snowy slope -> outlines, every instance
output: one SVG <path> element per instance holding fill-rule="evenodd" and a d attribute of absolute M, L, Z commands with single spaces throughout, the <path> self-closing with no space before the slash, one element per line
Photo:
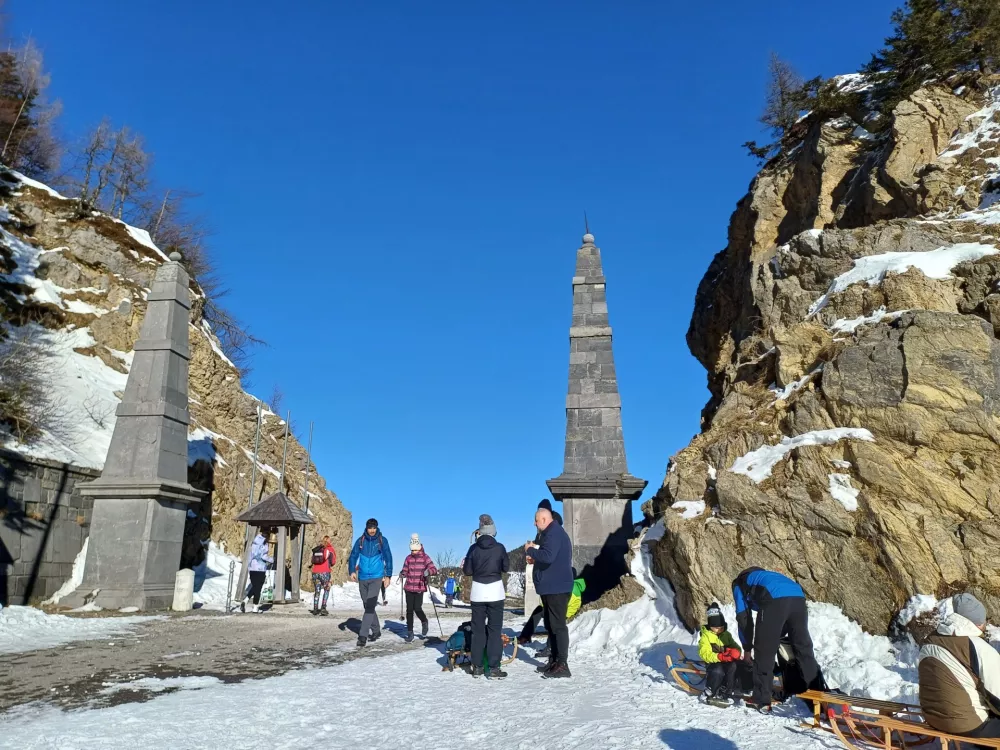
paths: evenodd
<path fill-rule="evenodd" d="M 128 632 L 138 624 L 159 618 L 145 616 L 80 618 L 46 614 L 32 607 L 12 606 L 0 609 L 0 653 L 16 653 L 48 648 L 83 640 L 105 639 Z"/>

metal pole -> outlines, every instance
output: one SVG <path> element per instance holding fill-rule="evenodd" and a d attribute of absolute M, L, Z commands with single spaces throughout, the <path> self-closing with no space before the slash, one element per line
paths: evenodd
<path fill-rule="evenodd" d="M 231 561 L 229 567 L 229 571 L 227 591 L 227 597 L 225 610 L 227 614 L 231 612 L 231 598 L 234 574 L 235 561 Z"/>
<path fill-rule="evenodd" d="M 255 440 L 255 445 L 252 466 L 251 482 L 248 497 L 248 510 L 253 506 L 253 496 L 255 487 L 259 448 L 260 436 L 262 421 L 262 402 L 258 402 L 257 413 L 257 420 Z M 244 547 L 249 539 L 249 530 L 250 526 L 248 523 L 245 529 Z"/>
<path fill-rule="evenodd" d="M 309 436 L 305 466 L 304 495 L 304 510 L 308 516 L 309 507 L 309 496 L 308 489 L 311 451 L 313 440 L 313 436 L 314 422 L 310 421 Z M 301 574 L 301 567 L 304 559 L 305 537 L 305 529 L 304 525 L 300 532 L 301 535 L 299 549 L 299 568 Z"/>
<path fill-rule="evenodd" d="M 290 409 L 286 414 L 286 419 L 283 451 L 282 466 L 279 481 L 279 492 L 284 492 L 284 481 L 286 465 L 287 453 L 288 437 L 290 421 Z"/>

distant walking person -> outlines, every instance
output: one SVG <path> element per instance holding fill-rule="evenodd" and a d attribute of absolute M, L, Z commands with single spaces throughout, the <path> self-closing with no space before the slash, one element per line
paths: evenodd
<path fill-rule="evenodd" d="M 450 608 L 457 591 L 456 579 L 453 575 L 449 575 L 444 584 L 445 604 L 446 608 Z"/>
<path fill-rule="evenodd" d="M 574 585 L 572 558 L 572 544 L 562 525 L 555 520 L 553 512 L 540 506 L 535 515 L 535 526 L 539 533 L 538 542 L 527 542 L 524 552 L 534 560 L 533 579 L 536 590 L 542 601 L 544 625 L 549 635 L 550 654 L 548 663 L 537 668 L 544 678 L 562 678 L 571 676 L 568 664 L 569 636 L 567 622 L 567 612 Z"/>
<path fill-rule="evenodd" d="M 753 701 L 759 712 L 770 713 L 774 665 L 781 639 L 786 633 L 805 686 L 819 687 L 820 674 L 808 628 L 808 617 L 805 595 L 800 585 L 793 580 L 777 572 L 752 567 L 743 571 L 733 582 L 732 587 L 739 633 L 745 659 L 749 661 L 752 649 L 753 677 Z M 755 627 L 752 611 L 757 611 L 757 623 Z"/>
<path fill-rule="evenodd" d="M 348 565 L 351 580 L 359 582 L 360 595 L 364 605 L 364 613 L 357 643 L 358 647 L 364 647 L 368 640 L 377 640 L 381 635 L 381 627 L 376 611 L 380 586 L 388 585 L 392 572 L 392 559 L 388 541 L 381 535 L 376 518 L 370 518 L 366 523 L 366 530 L 353 545 Z"/>
<path fill-rule="evenodd" d="M 252 612 L 256 613 L 260 611 L 259 603 L 262 589 L 265 582 L 267 566 L 274 562 L 274 558 L 268 554 L 268 543 L 267 538 L 259 528 L 251 546 L 250 559 L 248 570 L 251 588 L 250 593 L 241 603 L 240 608 L 244 613 L 248 600 L 252 600 L 253 607 Z"/>
<path fill-rule="evenodd" d="M 477 677 L 483 674 L 482 660 L 484 651 L 487 657 L 487 679 L 502 679 L 508 674 L 501 670 L 503 609 L 506 596 L 501 574 L 509 571 L 508 554 L 504 546 L 495 539 L 497 531 L 492 518 L 487 514 L 482 514 L 479 519 L 479 529 L 474 535 L 475 540 L 465 557 L 463 565 L 464 573 L 472 577 L 472 586 L 470 594 L 473 627 L 471 648 L 472 676 Z"/>
<path fill-rule="evenodd" d="M 311 561 L 312 575 L 312 580 L 314 587 L 313 615 L 328 615 L 327 604 L 331 583 L 331 572 L 336 563 L 336 553 L 333 547 L 329 536 L 324 536 L 321 544 L 313 548 Z M 322 604 L 320 607 L 320 597 L 322 591 Z"/>
<path fill-rule="evenodd" d="M 406 603 L 406 614 L 407 634 L 405 638 L 406 642 L 411 642 L 414 636 L 413 629 L 414 613 L 421 622 L 422 636 L 426 636 L 428 632 L 428 619 L 424 613 L 422 607 L 424 595 L 428 590 L 427 581 L 428 576 L 437 574 L 437 570 L 429 556 L 425 552 L 417 534 L 412 534 L 410 544 L 411 553 L 405 559 L 400 575 L 400 579 L 405 579 L 404 588 Z"/>

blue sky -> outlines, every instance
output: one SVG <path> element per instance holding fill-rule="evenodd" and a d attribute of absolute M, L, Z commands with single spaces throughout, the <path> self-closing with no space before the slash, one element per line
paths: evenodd
<path fill-rule="evenodd" d="M 630 470 L 651 482 L 644 500 L 661 484 L 668 458 L 696 435 L 707 392 L 704 373 L 684 342 L 697 285 L 713 255 L 725 245 L 728 219 L 756 169 L 739 144 L 762 135 L 758 125 L 768 54 L 776 50 L 806 77 L 854 71 L 882 41 L 896 0 L 843 0 L 834 14 L 797 0 L 764 3 L 583 2 L 288 3 L 185 0 L 154 4 L 112 0 L 8 0 L 9 30 L 16 39 L 31 33 L 45 53 L 55 94 L 65 105 L 60 127 L 70 139 L 107 116 L 144 134 L 161 183 L 201 194 L 198 209 L 211 220 L 215 260 L 231 291 L 228 305 L 270 344 L 256 353 L 253 390 L 265 398 L 278 383 L 300 428 L 316 421 L 315 458 L 329 485 L 353 512 L 356 530 L 375 515 L 400 556 L 409 533 L 419 531 L 432 555 L 447 547 L 463 552 L 479 513 L 491 512 L 508 547 L 530 538 L 533 508 L 547 492 L 544 481 L 561 473 L 573 266 L 586 210 L 604 260 Z"/>

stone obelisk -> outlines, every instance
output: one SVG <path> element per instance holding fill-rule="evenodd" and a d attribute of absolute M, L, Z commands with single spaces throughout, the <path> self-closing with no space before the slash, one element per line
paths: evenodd
<path fill-rule="evenodd" d="M 175 577 L 179 567 L 187 507 L 206 494 L 191 487 L 187 480 L 189 330 L 189 277 L 176 253 L 156 271 L 139 340 L 134 345 L 134 356 L 101 478 L 81 487 L 81 493 L 94 499 L 90 536 L 82 584 L 69 601 L 76 605 L 97 589 L 96 603 L 106 610 L 135 606 L 142 610 L 168 608 L 172 602 Z"/>
<path fill-rule="evenodd" d="M 612 348 L 612 330 L 609 324 L 605 282 L 599 249 L 588 230 L 577 253 L 575 274 L 573 278 L 573 313 L 570 335 L 569 387 L 566 403 L 566 435 L 563 474 L 546 482 L 554 498 L 563 503 L 564 525 L 573 544 L 573 564 L 587 581 L 588 598 L 593 598 L 617 583 L 621 575 L 627 571 L 625 557 L 633 527 L 631 503 L 641 495 L 648 482 L 628 474 L 621 418 L 621 404 Z"/>

